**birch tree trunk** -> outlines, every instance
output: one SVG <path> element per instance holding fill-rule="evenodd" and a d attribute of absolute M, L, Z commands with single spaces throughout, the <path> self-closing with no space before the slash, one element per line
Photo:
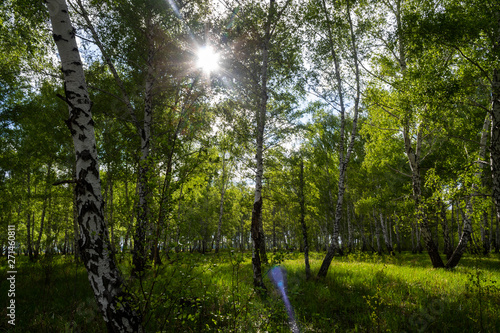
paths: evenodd
<path fill-rule="evenodd" d="M 384 219 L 382 212 L 379 213 L 380 218 L 380 222 L 382 230 L 384 241 L 389 254 L 394 254 L 392 246 L 392 243 L 388 234 L 387 222 L 387 218 Z"/>
<path fill-rule="evenodd" d="M 380 225 L 376 217 L 375 212 L 373 212 L 373 219 L 375 226 L 376 243 L 377 247 L 377 252 L 379 255 L 382 254 L 382 249 L 380 241 Z"/>
<path fill-rule="evenodd" d="M 439 251 L 432 237 L 431 231 L 430 231 L 428 218 L 422 207 L 421 202 L 422 191 L 421 187 L 420 164 L 420 158 L 421 152 L 423 124 L 420 124 L 417 133 L 416 149 L 414 149 L 411 140 L 409 130 L 409 124 L 407 123 L 404 128 L 403 135 L 404 136 L 405 150 L 409 163 L 412 174 L 413 199 L 415 203 L 417 222 L 420 227 L 421 235 L 434 268 L 443 267 L 445 266 L 439 254 Z M 420 247 L 420 240 L 417 233 L 417 247 Z"/>
<path fill-rule="evenodd" d="M 491 83 L 491 130 L 490 155 L 490 160 L 493 185 L 493 190 L 492 192 L 494 204 L 496 208 L 496 213 L 497 227 L 500 216 L 500 68 L 494 68 Z M 498 54 L 500 50 L 500 12 L 495 12 L 497 25 L 493 49 L 493 54 Z M 498 248 L 498 236 L 496 242 Z M 497 228 L 497 236 L 498 234 L 498 226 Z"/>
<path fill-rule="evenodd" d="M 300 221 L 302 229 L 303 240 L 304 246 L 304 255 L 305 265 L 306 279 L 310 279 L 311 275 L 309 260 L 309 252 L 308 233 L 307 226 L 305 222 L 305 204 L 304 185 L 305 187 L 304 178 L 304 164 L 302 158 L 300 163 L 299 186 L 299 195 L 300 217 Z"/>
<path fill-rule="evenodd" d="M 495 252 L 498 253 L 500 252 L 500 235 L 499 220 L 497 216 L 496 219 L 496 227 L 495 244 Z"/>
<path fill-rule="evenodd" d="M 367 243 L 365 233 L 364 223 L 364 219 L 362 215 L 361 214 L 358 227 L 360 231 L 361 237 L 361 243 L 362 241 L 361 247 L 361 251 L 364 252 L 367 250 Z"/>
<path fill-rule="evenodd" d="M 251 235 L 254 245 L 252 260 L 254 286 L 260 288 L 265 288 L 262 277 L 261 266 L 261 260 L 267 261 L 265 250 L 265 242 L 264 235 L 262 231 L 262 204 L 263 206 L 262 193 L 263 161 L 263 154 L 264 136 L 266 120 L 268 93 L 267 86 L 268 82 L 269 48 L 271 37 L 271 23 L 274 17 L 275 5 L 275 0 L 270 0 L 268 16 L 264 26 L 265 34 L 264 39 L 262 42 L 262 63 L 261 74 L 260 101 L 256 116 L 257 123 L 256 134 L 256 161 L 255 190 L 251 224 Z"/>
<path fill-rule="evenodd" d="M 416 228 L 415 223 L 412 222 L 411 229 L 411 234 L 412 250 L 412 254 L 416 254 L 417 253 L 417 249 L 415 241 L 416 235 Z"/>
<path fill-rule="evenodd" d="M 50 194 L 48 193 L 49 189 L 49 185 L 47 185 L 46 186 L 44 190 L 42 210 L 42 214 L 40 222 L 40 226 L 38 235 L 35 247 L 34 256 L 36 260 L 39 255 L 40 247 L 40 245 L 42 236 L 44 228 L 44 225 L 47 207 L 47 202 L 49 198 Z M 49 184 L 49 181 L 51 169 L 51 163 L 49 163 L 47 171 L 47 175 L 46 178 L 47 184 Z"/>
<path fill-rule="evenodd" d="M 354 98 L 354 109 L 352 129 L 350 141 L 344 156 L 345 126 L 345 109 L 343 89 L 343 84 L 341 74 L 340 60 L 334 47 L 334 39 L 327 7 L 324 0 L 322 1 L 322 9 L 326 18 L 328 26 L 328 36 L 330 53 L 334 63 L 334 68 L 337 87 L 337 91 L 339 100 L 341 121 L 339 147 L 339 169 L 338 192 L 334 223 L 331 243 L 329 247 L 326 255 L 318 272 L 318 277 L 325 277 L 334 255 L 336 251 L 342 252 L 338 242 L 339 238 L 339 229 L 342 217 L 342 213 L 345 190 L 345 181 L 347 168 L 352 151 L 354 147 L 354 143 L 357 133 L 357 126 L 359 103 L 361 90 L 360 83 L 360 76 L 357 51 L 357 44 L 354 32 L 350 9 L 349 5 L 347 5 L 347 15 L 349 23 L 351 42 L 350 46 L 353 56 L 355 73 L 356 89 L 356 95 Z"/>
<path fill-rule="evenodd" d="M 76 164 L 76 172 L 75 187 L 79 229 L 81 237 L 79 244 L 84 264 L 87 270 L 89 281 L 100 310 L 106 323 L 109 332 L 142 332 L 141 317 L 136 313 L 131 304 L 131 296 L 125 292 L 121 275 L 116 265 L 110 246 L 108 234 L 104 219 L 103 206 L 94 128 L 91 111 L 91 103 L 87 89 L 82 63 L 76 40 L 76 32 L 71 23 L 67 5 L 65 0 L 47 0 L 54 38 L 61 60 L 65 86 L 65 99 L 69 107 L 69 118 L 66 123 L 71 133 L 75 150 Z"/>
<path fill-rule="evenodd" d="M 216 237 L 215 242 L 215 253 L 219 253 L 220 244 L 221 232 L 222 224 L 224 209 L 224 200 L 226 189 L 226 165 L 225 152 L 223 152 L 222 157 L 222 170 L 221 189 L 221 193 L 219 207 L 219 217 L 218 221 Z"/>
<path fill-rule="evenodd" d="M 442 227 L 444 244 L 444 252 L 446 255 L 448 260 L 449 260 L 452 254 L 452 248 L 450 240 L 450 235 L 447 218 L 446 213 L 446 208 L 443 202 L 441 201 L 440 200 L 439 204 L 441 208 L 440 210 Z"/>
<path fill-rule="evenodd" d="M 149 218 L 150 213 L 149 204 L 150 191 L 148 184 L 150 176 L 150 163 L 149 159 L 152 121 L 152 86 L 153 88 L 152 62 L 153 52 L 150 46 L 148 50 L 147 63 L 147 74 L 145 87 L 144 108 L 144 116 L 142 129 L 139 125 L 137 128 L 141 141 L 141 155 L 139 165 L 139 175 L 138 190 L 139 194 L 138 211 L 136 230 L 134 236 L 133 269 L 134 274 L 144 271 L 147 260 L 147 243 L 146 236 L 147 232 L 150 227 Z M 152 41 L 148 33 L 148 42 Z"/>
<path fill-rule="evenodd" d="M 401 238 L 399 226 L 400 222 L 399 218 L 395 215 L 396 220 L 395 221 L 395 229 L 398 252 L 399 253 L 401 254 L 402 250 Z"/>
<path fill-rule="evenodd" d="M 462 212 L 463 220 L 463 230 L 458 244 L 446 265 L 447 268 L 452 268 L 456 266 L 466 250 L 467 245 L 471 238 L 472 230 L 472 225 L 473 207 L 472 202 L 473 198 L 470 196 L 467 200 L 465 212 Z M 480 142 L 480 147 L 478 169 L 475 174 L 475 178 L 480 181 L 482 177 L 483 161 L 485 157 L 486 151 L 485 151 L 488 133 L 490 117 L 487 115 L 484 122 Z M 477 186 L 474 182 L 471 189 L 472 195 L 477 194 Z"/>
<path fill-rule="evenodd" d="M 348 234 L 347 238 L 348 242 L 348 250 L 351 254 L 354 250 L 354 243 L 353 234 L 353 228 L 351 220 L 351 213 L 354 214 L 353 211 L 353 207 L 351 210 L 351 205 L 348 205 L 347 208 L 346 216 L 347 222 L 347 230 Z"/>
<path fill-rule="evenodd" d="M 154 52 L 153 31 L 150 17 L 145 19 L 146 29 L 147 48 L 146 63 L 146 74 L 144 96 L 144 113 L 142 125 L 136 115 L 136 111 L 126 90 L 125 85 L 118 73 L 111 58 L 98 35 L 81 0 L 77 0 L 80 11 L 94 40 L 109 68 L 121 93 L 129 115 L 140 139 L 140 152 L 141 152 L 139 164 L 137 189 L 139 197 L 137 211 L 137 218 L 135 232 L 133 236 L 134 240 L 133 257 L 132 261 L 133 265 L 133 276 L 145 270 L 147 259 L 147 244 L 146 235 L 148 231 L 151 233 L 151 227 L 149 221 L 150 210 L 149 205 L 150 190 L 148 185 L 150 177 L 150 160 L 149 162 L 152 121 L 153 117 L 152 98 L 153 89 L 155 81 L 153 64 Z M 150 247 L 152 246 L 150 238 Z"/>
<path fill-rule="evenodd" d="M 27 212 L 26 217 L 27 239 L 27 250 L 30 261 L 34 261 L 33 260 L 32 237 L 31 218 L 31 202 L 30 204 L 31 198 L 31 172 L 32 171 L 28 170 L 27 181 Z"/>

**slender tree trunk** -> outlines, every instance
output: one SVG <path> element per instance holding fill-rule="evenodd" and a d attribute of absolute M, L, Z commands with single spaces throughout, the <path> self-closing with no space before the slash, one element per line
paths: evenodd
<path fill-rule="evenodd" d="M 446 265 L 447 268 L 452 268 L 456 266 L 461 258 L 466 249 L 468 243 L 471 237 L 472 231 L 472 225 L 473 207 L 472 202 L 473 198 L 469 197 L 467 200 L 465 212 L 462 212 L 463 222 L 463 231 L 458 244 L 452 255 L 449 259 Z M 481 163 L 485 157 L 485 150 L 486 146 L 488 129 L 489 125 L 489 114 L 485 119 L 482 130 L 480 143 L 481 145 L 479 155 L 479 164 L 478 169 L 474 175 L 478 182 L 482 177 L 482 172 L 483 164 Z M 471 191 L 473 195 L 477 193 L 477 185 L 473 182 L 472 186 Z"/>
<path fill-rule="evenodd" d="M 272 242 L 273 252 L 276 252 L 277 248 L 276 229 L 276 205 L 273 205 L 272 216 Z"/>
<path fill-rule="evenodd" d="M 447 268 L 452 268 L 456 266 L 461 258 L 467 247 L 468 242 L 471 238 L 472 230 L 472 224 L 470 218 L 472 215 L 472 205 L 470 200 L 468 200 L 466 206 L 467 213 L 462 212 L 463 224 L 463 228 L 461 236 L 459 242 L 452 255 L 448 261 L 446 265 Z"/>
<path fill-rule="evenodd" d="M 26 217 L 27 239 L 27 250 L 30 262 L 34 260 L 32 245 L 32 233 L 31 218 L 32 214 L 31 209 L 31 172 L 32 171 L 28 170 L 27 181 L 27 212 Z"/>
<path fill-rule="evenodd" d="M 384 218 L 384 217 L 381 211 L 379 214 L 380 218 L 380 223 L 382 230 L 384 241 L 389 254 L 394 254 L 393 251 L 392 244 L 390 240 L 390 238 L 388 234 L 389 231 L 387 225 L 387 218 Z"/>
<path fill-rule="evenodd" d="M 348 245 L 348 250 L 351 254 L 353 251 L 353 228 L 351 220 L 351 216 L 350 212 L 353 211 L 349 208 L 351 208 L 351 205 L 348 205 L 346 215 L 347 219 Z"/>
<path fill-rule="evenodd" d="M 395 215 L 396 220 L 395 223 L 395 228 L 397 244 L 398 252 L 399 253 L 401 254 L 402 250 L 402 247 L 401 238 L 399 226 L 400 222 L 398 217 Z"/>
<path fill-rule="evenodd" d="M 498 216 L 495 215 L 496 224 L 496 228 L 495 245 L 495 252 L 498 253 L 500 252 L 500 234 L 499 221 Z"/>
<path fill-rule="evenodd" d="M 438 249 L 439 252 L 439 219 L 436 212 L 435 214 L 434 212 L 435 218 L 435 240 L 436 246 Z"/>
<path fill-rule="evenodd" d="M 375 245 L 375 233 L 373 227 L 373 223 L 371 223 L 369 222 L 370 227 L 371 241 L 371 245 L 372 251 L 374 251 Z M 370 221 L 371 219 L 369 218 L 368 220 Z"/>
<path fill-rule="evenodd" d="M 149 231 L 151 234 L 149 219 L 150 212 L 149 203 L 150 191 L 148 186 L 150 175 L 150 147 L 153 109 L 152 104 L 152 94 L 155 81 L 153 63 L 154 52 L 153 47 L 153 29 L 151 29 L 151 18 L 146 18 L 146 37 L 148 41 L 146 79 L 145 79 L 144 102 L 144 116 L 142 126 L 136 116 L 135 109 L 125 88 L 125 84 L 120 77 L 110 57 L 97 33 L 81 0 L 77 0 L 81 13 L 94 40 L 109 68 L 118 86 L 130 117 L 135 127 L 140 140 L 140 152 L 141 152 L 138 175 L 138 188 L 139 198 L 138 202 L 136 227 L 134 235 L 134 244 L 132 264 L 133 264 L 133 275 L 142 272 L 146 268 L 147 256 L 147 243 L 146 235 Z"/>
<path fill-rule="evenodd" d="M 494 205 L 491 206 L 490 215 L 490 227 L 489 231 L 490 247 L 490 251 L 491 253 L 496 245 L 496 242 L 493 237 L 493 233 L 494 225 L 495 214 Z"/>
<path fill-rule="evenodd" d="M 433 240 L 429 225 L 428 218 L 421 204 L 421 180 L 419 163 L 422 140 L 422 128 L 418 129 L 416 148 L 415 151 L 412 146 L 408 127 L 410 126 L 406 124 L 404 132 L 405 149 L 412 173 L 412 178 L 413 196 L 417 213 L 417 220 L 420 227 L 421 235 L 434 268 L 444 267 L 444 264 L 439 254 L 439 250 Z M 420 249 L 420 238 L 417 233 L 417 245 Z"/>
<path fill-rule="evenodd" d="M 361 215 L 359 219 L 359 223 L 358 227 L 361 235 L 361 251 L 363 252 L 367 250 L 367 243 L 365 234 L 364 221 L 363 215 Z"/>
<path fill-rule="evenodd" d="M 216 236 L 215 243 L 215 253 L 219 253 L 222 224 L 224 209 L 224 198 L 226 190 L 226 165 L 225 152 L 223 152 L 222 157 L 222 172 L 221 187 L 221 191 L 219 209 L 219 216 Z"/>
<path fill-rule="evenodd" d="M 481 240 L 483 247 L 483 254 L 485 255 L 489 253 L 490 251 L 490 240 L 489 233 L 490 229 L 488 215 L 487 211 L 483 211 L 483 223 L 481 227 Z"/>
<path fill-rule="evenodd" d="M 46 216 L 47 204 L 50 194 L 49 192 L 48 194 L 49 188 L 49 184 L 51 168 L 51 164 L 49 163 L 47 171 L 46 180 L 47 185 L 46 186 L 44 192 L 44 196 L 42 208 L 42 213 L 40 222 L 40 226 L 37 239 L 35 246 L 34 256 L 36 260 L 37 259 L 39 254 L 41 241 L 42 236 L 44 228 L 45 216 Z"/>
<path fill-rule="evenodd" d="M 113 203 L 114 197 L 114 188 L 113 179 L 111 175 L 108 180 L 109 182 L 108 187 L 109 191 L 108 195 L 108 199 L 106 203 L 108 212 L 107 225 L 110 230 L 110 243 L 112 251 L 116 251 L 115 245 L 114 232 L 114 221 L 113 217 L 114 207 L 114 201 Z M 112 173 L 112 170 L 110 170 L 110 173 Z"/>
<path fill-rule="evenodd" d="M 148 184 L 150 176 L 150 163 L 149 159 L 152 121 L 152 103 L 151 99 L 152 95 L 152 71 L 150 63 L 152 55 L 152 50 L 149 50 L 148 61 L 148 73 L 146 81 L 144 114 L 143 127 L 138 129 L 141 141 L 141 155 L 139 164 L 138 187 L 139 196 L 138 207 L 138 214 L 136 222 L 136 228 L 134 236 L 133 265 L 133 275 L 145 271 L 147 260 L 147 234 L 151 226 L 149 222 L 150 213 L 149 204 L 150 190 Z"/>
<path fill-rule="evenodd" d="M 453 249 L 455 248 L 454 243 L 454 231 L 455 207 L 453 200 L 451 203 L 451 216 L 450 223 L 448 227 L 450 234 L 450 239 L 451 249 Z M 447 259 L 449 259 L 448 257 Z"/>
<path fill-rule="evenodd" d="M 304 188 L 305 184 L 304 179 L 304 166 L 302 158 L 300 162 L 299 186 L 299 194 L 300 218 L 300 222 L 302 227 L 302 231 L 304 247 L 304 255 L 305 265 L 306 279 L 310 279 L 311 275 L 309 260 L 309 252 L 308 233 L 307 226 L 305 222 L 305 199 Z"/>
<path fill-rule="evenodd" d="M 269 53 L 269 47 L 271 39 L 271 23 L 274 17 L 275 5 L 275 0 L 270 0 L 268 16 L 265 25 L 265 35 L 262 44 L 262 66 L 260 96 L 260 104 L 257 112 L 256 163 L 257 172 L 255 178 L 255 191 L 251 225 L 251 233 L 254 245 L 252 260 L 253 272 L 254 286 L 258 288 L 265 288 L 263 281 L 261 267 L 261 261 L 267 261 L 265 250 L 265 242 L 264 235 L 262 231 L 262 207 L 263 203 L 262 194 L 263 161 L 264 141 L 264 136 L 266 120 L 268 93 L 267 89 L 268 79 Z"/>
<path fill-rule="evenodd" d="M 373 215 L 373 219 L 375 226 L 376 241 L 377 247 L 377 252 L 380 256 L 382 253 L 382 249 L 380 241 L 380 225 L 377 219 L 374 210 Z"/>
<path fill-rule="evenodd" d="M 496 208 L 496 213 L 497 227 L 500 216 L 500 68 L 495 68 L 492 73 L 491 86 L 491 131 L 490 154 L 490 160 L 492 179 L 492 193 L 494 204 Z M 495 32 L 495 38 L 493 48 L 493 54 L 499 54 L 500 48 L 500 11 L 495 12 L 497 25 Z M 498 234 L 498 226 L 497 228 L 497 236 Z M 496 240 L 498 242 L 498 236 Z"/>
<path fill-rule="evenodd" d="M 391 219 L 386 217 L 386 224 L 388 231 L 389 239 L 389 243 L 391 247 L 392 251 L 391 253 L 394 255 L 393 243 L 393 239 L 392 224 Z"/>
<path fill-rule="evenodd" d="M 357 133 L 357 126 L 359 103 L 361 91 L 360 84 L 360 77 L 357 50 L 357 44 L 351 19 L 351 11 L 348 3 L 347 8 L 347 15 L 350 27 L 351 49 L 353 56 L 355 72 L 356 90 L 356 95 L 354 99 L 354 110 L 352 128 L 349 145 L 344 156 L 345 128 L 345 108 L 343 90 L 343 84 L 341 74 L 340 61 L 334 46 L 334 37 L 327 7 L 323 0 L 323 9 L 328 25 L 328 32 L 329 48 L 334 65 L 335 77 L 337 85 L 337 92 L 339 100 L 341 121 L 339 147 L 339 168 L 338 191 L 337 201 L 335 213 L 335 219 L 333 229 L 332 240 L 326 255 L 318 272 L 318 277 L 326 277 L 327 272 L 336 251 L 342 252 L 339 246 L 339 229 L 342 217 L 343 203 L 346 183 L 345 185 L 346 172 L 350 157 L 354 147 L 354 143 Z"/>
<path fill-rule="evenodd" d="M 132 208 L 132 209 L 128 211 L 129 218 L 129 222 L 126 231 L 123 244 L 123 250 L 125 251 L 130 248 L 129 247 L 129 243 L 130 235 L 134 225 L 134 209 Z M 125 182 L 125 192 L 126 202 L 127 208 L 133 207 L 137 206 L 133 202 L 131 206 L 129 191 L 128 185 L 128 181 L 126 179 Z M 136 185 L 136 191 L 138 187 Z"/>
<path fill-rule="evenodd" d="M 417 252 L 416 241 L 415 243 L 416 235 L 416 226 L 414 222 L 412 222 L 411 228 L 411 232 L 412 250 L 412 254 L 416 254 Z"/>
<path fill-rule="evenodd" d="M 65 99 L 69 107 L 70 116 L 66 123 L 71 133 L 75 150 L 76 168 L 75 190 L 77 197 L 78 221 L 81 237 L 79 244 L 90 283 L 109 332 L 142 332 L 141 319 L 131 305 L 132 298 L 124 289 L 122 278 L 115 261 L 110 246 L 108 232 L 105 225 L 94 129 L 91 111 L 91 103 L 87 89 L 83 68 L 76 40 L 76 30 L 72 27 L 70 18 L 65 0 L 47 0 L 54 38 L 61 59 L 65 85 Z"/>
<path fill-rule="evenodd" d="M 57 231 L 56 235 L 52 235 L 53 230 L 51 222 L 51 218 L 52 206 L 52 198 L 49 194 L 48 203 L 48 212 L 46 220 L 47 220 L 46 227 L 46 236 L 47 240 L 46 245 L 46 253 L 52 253 L 54 250 L 54 241 L 58 239 L 57 234 L 59 231 L 59 229 L 56 229 Z"/>
<path fill-rule="evenodd" d="M 78 262 L 83 259 L 79 244 L 80 244 L 80 233 L 78 225 L 78 203 L 77 205 L 78 194 L 76 191 L 76 186 L 74 186 L 73 191 L 73 220 L 74 240 L 73 244 L 74 250 L 74 256 L 76 261 Z M 76 160 L 73 166 L 73 179 L 76 179 Z"/>
<path fill-rule="evenodd" d="M 440 199 L 439 204 L 441 209 L 440 210 L 442 226 L 443 235 L 444 247 L 444 254 L 446 254 L 447 258 L 447 260 L 449 260 L 452 254 L 452 247 L 451 247 L 449 231 L 446 213 L 446 208 L 443 202 Z"/>

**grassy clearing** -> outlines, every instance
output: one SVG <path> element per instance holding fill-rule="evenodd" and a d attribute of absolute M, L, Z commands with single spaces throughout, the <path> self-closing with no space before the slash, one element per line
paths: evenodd
<path fill-rule="evenodd" d="M 305 281 L 302 253 L 271 255 L 271 264 L 266 269 L 280 263 L 287 271 L 288 294 L 302 332 L 500 332 L 500 256 L 495 254 L 485 258 L 465 257 L 455 270 L 433 270 L 427 255 L 402 254 L 395 257 L 364 254 L 356 254 L 335 258 L 326 279 Z M 174 256 L 156 271 L 151 271 L 140 280 L 128 281 L 136 297 L 138 307 L 147 314 L 144 319 L 148 332 L 288 332 L 288 318 L 282 301 L 269 279 L 265 281 L 269 291 L 265 297 L 253 291 L 250 255 L 226 252 L 219 255 L 182 254 Z M 95 306 L 84 268 L 67 257 L 45 258 L 33 265 L 23 258 L 19 258 L 16 285 L 16 329 L 12 329 L 5 319 L 0 323 L 0 331 L 19 332 L 105 332 L 105 326 Z M 319 269 L 323 255 L 314 252 L 310 257 L 313 273 Z M 0 288 L 1 295 L 7 295 L 7 283 L 3 278 Z M 2 305 L 1 316 L 6 318 L 6 300 Z M 5 272 L 6 264 L 3 258 L 0 265 Z M 126 275 L 130 267 L 122 263 Z"/>

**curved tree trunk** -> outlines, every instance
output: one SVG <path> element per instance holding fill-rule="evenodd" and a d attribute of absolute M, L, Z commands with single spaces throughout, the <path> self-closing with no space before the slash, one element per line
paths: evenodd
<path fill-rule="evenodd" d="M 466 208 L 465 212 L 462 212 L 463 222 L 463 228 L 461 236 L 458 245 L 449 259 L 446 265 L 447 268 L 452 268 L 456 266 L 463 255 L 466 249 L 467 245 L 471 238 L 472 232 L 472 223 L 473 209 L 472 202 L 473 198 L 469 197 L 467 200 Z M 482 172 L 483 166 L 482 161 L 485 157 L 485 149 L 487 140 L 489 124 L 489 115 L 487 115 L 484 122 L 482 131 L 481 136 L 480 144 L 481 144 L 479 155 L 479 161 L 478 169 L 474 176 L 479 182 L 482 177 Z M 477 191 L 477 184 L 473 182 L 471 190 L 474 196 Z"/>
<path fill-rule="evenodd" d="M 116 265 L 110 246 L 108 231 L 105 224 L 95 137 L 91 109 L 91 103 L 87 89 L 83 68 L 75 37 L 76 32 L 72 25 L 65 0 L 47 0 L 53 34 L 61 60 L 65 86 L 65 100 L 69 106 L 70 118 L 65 122 L 70 130 L 74 145 L 76 160 L 76 172 L 75 187 L 79 229 L 81 237 L 79 244 L 84 264 L 87 270 L 89 280 L 97 302 L 108 328 L 108 332 L 142 332 L 141 321 L 140 317 L 131 306 L 131 296 L 125 292 L 121 275 Z"/>

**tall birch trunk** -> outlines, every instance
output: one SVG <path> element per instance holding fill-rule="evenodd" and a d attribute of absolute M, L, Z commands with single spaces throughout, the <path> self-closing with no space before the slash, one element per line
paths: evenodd
<path fill-rule="evenodd" d="M 409 164 L 411 170 L 412 180 L 413 197 L 415 204 L 417 220 L 421 230 L 421 235 L 434 268 L 445 266 L 439 254 L 439 250 L 433 240 L 429 226 L 429 222 L 421 204 L 421 195 L 422 191 L 421 186 L 420 165 L 422 138 L 422 131 L 424 126 L 422 123 L 417 130 L 417 136 L 414 150 L 410 132 L 409 119 L 406 119 L 403 130 L 404 145 L 405 151 Z M 407 66 L 406 61 L 406 53 L 403 33 L 401 0 L 396 1 L 396 8 L 394 13 L 396 16 L 398 39 L 398 57 L 402 74 L 405 75 Z M 420 247 L 420 242 L 417 235 L 417 246 Z M 409 114 L 404 118 L 410 118 Z M 405 112 L 411 112 L 409 109 Z"/>
<path fill-rule="evenodd" d="M 492 192 L 494 204 L 496 208 L 496 213 L 497 227 L 500 216 L 500 68 L 494 68 L 491 83 L 491 130 L 490 154 L 491 174 L 492 172 L 493 190 Z M 493 49 L 493 54 L 498 54 L 500 50 L 500 11 L 495 12 L 497 25 Z M 496 242 L 498 248 L 498 236 Z M 497 229 L 497 236 L 498 234 L 498 227 Z"/>
<path fill-rule="evenodd" d="M 360 219 L 359 225 L 358 227 L 360 231 L 361 237 L 361 251 L 363 252 L 367 250 L 367 243 L 365 234 L 364 221 L 363 217 L 361 214 Z"/>
<path fill-rule="evenodd" d="M 497 216 L 496 217 L 496 226 L 495 243 L 495 252 L 498 253 L 500 252 L 500 235 L 499 220 Z"/>
<path fill-rule="evenodd" d="M 51 163 L 49 163 L 47 171 L 46 180 L 47 184 L 44 190 L 42 210 L 42 213 L 40 221 L 40 226 L 38 235 L 35 247 L 34 255 L 35 259 L 39 256 L 41 240 L 43 234 L 45 218 L 46 214 L 47 207 L 47 203 L 50 195 L 48 192 L 49 192 L 49 181 L 51 169 Z"/>
<path fill-rule="evenodd" d="M 224 210 L 224 200 L 226 189 L 226 165 L 225 152 L 223 152 L 222 157 L 222 173 L 220 198 L 219 209 L 219 217 L 218 221 L 216 237 L 215 242 L 215 253 L 219 253 L 220 243 L 221 233 Z"/>
<path fill-rule="evenodd" d="M 347 6 L 347 15 L 349 23 L 351 41 L 350 45 L 354 63 L 356 87 L 356 95 L 354 98 L 354 109 L 352 129 L 350 141 L 344 156 L 345 126 L 345 115 L 346 111 L 344 102 L 343 87 L 341 72 L 340 60 L 334 48 L 334 38 L 332 28 L 325 1 L 323 0 L 323 9 L 328 25 L 328 36 L 330 53 L 334 63 L 335 76 L 337 87 L 337 92 L 339 100 L 341 121 L 339 147 L 339 169 L 338 192 L 334 223 L 331 243 L 329 247 L 326 255 L 318 272 L 318 277 L 326 277 L 331 262 L 336 251 L 342 252 L 339 243 L 339 229 L 342 217 L 343 204 L 345 189 L 345 181 L 347 168 L 352 151 L 354 147 L 354 143 L 357 133 L 357 124 L 361 89 L 360 84 L 360 76 L 357 51 L 357 44 L 354 32 L 349 3 Z"/>
<path fill-rule="evenodd" d="M 265 242 L 264 235 L 262 231 L 262 207 L 263 203 L 262 194 L 263 160 L 263 150 L 267 108 L 268 92 L 267 86 L 268 82 L 269 48 L 271 37 L 271 23 L 274 17 L 275 5 L 275 0 L 270 0 L 268 16 L 264 27 L 265 33 L 264 39 L 262 42 L 262 63 L 261 74 L 260 101 L 256 116 L 257 127 L 256 130 L 256 161 L 255 190 L 251 224 L 251 235 L 254 245 L 252 259 L 254 286 L 260 288 L 265 288 L 262 277 L 261 264 L 261 260 L 267 261 L 265 250 Z"/>
<path fill-rule="evenodd" d="M 94 40 L 109 68 L 121 93 L 129 115 L 134 125 L 140 140 L 140 160 L 139 164 L 137 189 L 139 197 L 137 204 L 137 219 L 135 232 L 133 236 L 134 240 L 133 257 L 132 262 L 134 275 L 145 270 L 147 259 L 147 243 L 146 234 L 151 232 L 151 226 L 149 222 L 149 203 L 150 191 L 148 185 L 150 177 L 150 160 L 149 162 L 151 134 L 153 114 L 152 96 L 155 81 L 153 63 L 154 54 L 153 45 L 153 29 L 151 29 L 151 18 L 146 18 L 146 38 L 148 42 L 146 62 L 146 74 L 144 96 L 144 115 L 142 125 L 136 115 L 136 111 L 126 90 L 125 85 L 114 65 L 111 58 L 100 39 L 81 1 L 77 0 L 80 11 Z M 151 248 L 152 240 L 150 236 L 150 246 Z"/>
<path fill-rule="evenodd" d="M 395 215 L 396 220 L 395 223 L 395 231 L 396 235 L 397 247 L 398 253 L 401 253 L 402 251 L 401 236 L 399 226 L 400 222 L 398 217 Z"/>
<path fill-rule="evenodd" d="M 346 216 L 347 222 L 347 231 L 348 235 L 347 237 L 348 247 L 348 251 L 352 253 L 354 250 L 353 228 L 351 218 L 351 213 L 353 213 L 353 209 L 351 209 L 351 205 L 348 205 L 347 208 Z"/>
<path fill-rule="evenodd" d="M 47 4 L 52 25 L 53 35 L 61 60 L 65 86 L 65 99 L 69 107 L 69 118 L 66 123 L 71 133 L 75 150 L 76 164 L 76 170 L 75 189 L 77 198 L 78 222 L 81 238 L 79 244 L 83 260 L 94 295 L 107 326 L 109 332 L 142 332 L 141 317 L 133 310 L 131 297 L 124 289 L 123 281 L 110 248 L 108 233 L 104 220 L 103 203 L 94 129 L 91 111 L 92 104 L 89 97 L 82 64 L 76 40 L 76 30 L 72 27 L 67 5 L 65 0 L 48 0 Z"/>
<path fill-rule="evenodd" d="M 139 194 L 137 223 L 134 238 L 133 265 L 133 270 L 134 274 L 144 271 L 147 260 L 147 233 L 151 234 L 149 217 L 150 213 L 149 204 L 150 191 L 148 186 L 150 175 L 150 160 L 149 162 L 152 121 L 152 100 L 153 76 L 152 60 L 153 54 L 152 48 L 149 47 L 147 59 L 147 73 L 145 86 L 144 109 L 144 113 L 143 126 L 138 128 L 141 144 L 141 155 L 139 165 L 139 175 L 138 190 Z M 147 42 L 151 42 L 150 37 Z"/>
<path fill-rule="evenodd" d="M 392 243 L 388 234 L 387 219 L 383 216 L 382 212 L 379 213 L 380 219 L 380 223 L 382 230 L 384 241 L 385 244 L 389 254 L 394 254 L 393 252 Z"/>
<path fill-rule="evenodd" d="M 31 213 L 31 202 L 30 204 L 31 198 L 31 172 L 32 171 L 28 170 L 27 181 L 27 212 L 26 217 L 27 239 L 27 250 L 30 262 L 31 260 L 32 262 L 34 258 L 33 255 L 32 240 Z"/>
<path fill-rule="evenodd" d="M 380 241 L 380 223 L 379 223 L 375 214 L 375 212 L 373 212 L 373 219 L 375 226 L 376 243 L 377 247 L 377 252 L 379 255 L 382 254 L 382 249 Z"/>
<path fill-rule="evenodd" d="M 451 256 L 452 254 L 452 246 L 450 240 L 450 230 L 449 230 L 447 218 L 446 213 L 446 208 L 443 202 L 440 199 L 439 203 L 440 209 L 441 207 L 440 212 L 442 227 L 443 234 L 444 248 L 444 254 L 446 254 L 448 261 Z"/>
<path fill-rule="evenodd" d="M 300 217 L 300 221 L 302 229 L 303 242 L 304 246 L 304 255 L 305 265 L 306 279 L 310 279 L 311 275 L 309 260 L 309 252 L 308 233 L 307 226 L 305 222 L 305 199 L 304 188 L 305 184 L 304 179 L 304 164 L 302 158 L 300 162 L 299 186 L 299 190 L 298 197 L 299 195 Z"/>

